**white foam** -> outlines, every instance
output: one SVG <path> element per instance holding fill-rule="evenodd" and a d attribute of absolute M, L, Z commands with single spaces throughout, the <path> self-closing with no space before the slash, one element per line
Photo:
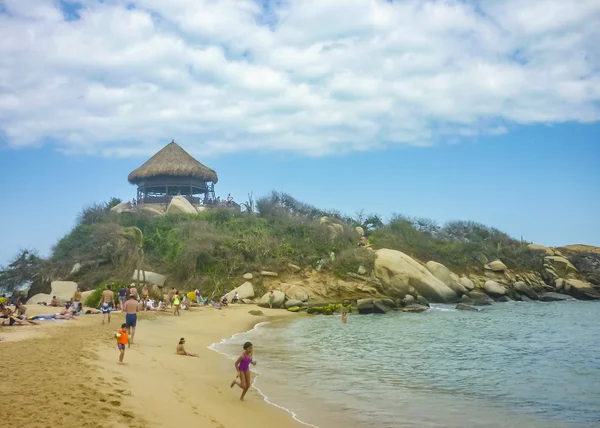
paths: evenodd
<path fill-rule="evenodd" d="M 270 400 L 270 398 L 258 388 L 255 384 L 258 378 L 260 372 L 255 369 L 251 369 L 255 374 L 252 385 L 251 385 L 263 398 L 265 402 L 286 412 L 296 421 L 305 426 L 316 428 L 321 428 L 318 426 L 302 421 L 294 411 L 283 406 L 277 404 Z M 228 338 L 223 339 L 219 342 L 216 342 L 208 346 L 209 349 L 222 355 L 234 361 L 236 357 L 232 356 L 221 351 L 216 348 L 220 345 L 230 341 L 238 336 L 247 334 L 258 329 L 262 325 L 270 324 L 269 320 L 265 322 L 257 323 L 253 328 L 245 332 L 237 333 Z"/>

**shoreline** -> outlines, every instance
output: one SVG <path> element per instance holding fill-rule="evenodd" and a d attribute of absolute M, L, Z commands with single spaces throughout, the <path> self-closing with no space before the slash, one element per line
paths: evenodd
<path fill-rule="evenodd" d="M 256 386 L 256 380 L 260 377 L 260 373 L 258 373 L 253 369 L 254 374 L 251 387 L 257 391 L 262 397 L 265 402 L 270 405 L 285 412 L 295 421 L 304 426 L 315 428 L 323 428 L 316 425 L 301 420 L 295 411 L 272 401 L 261 389 Z M 258 322 L 249 330 L 233 334 L 231 337 L 222 339 L 218 342 L 212 344 L 207 348 L 223 356 L 229 360 L 234 360 L 236 358 L 215 348 L 232 340 L 237 336 L 247 334 L 258 329 L 261 326 L 273 323 L 289 317 L 275 316 L 273 320 L 263 321 Z"/>
<path fill-rule="evenodd" d="M 144 421 L 144 426 L 151 427 L 190 426 L 204 420 L 202 426 L 256 428 L 265 426 L 296 427 L 306 425 L 293 419 L 292 413 L 272 403 L 254 387 L 249 390 L 245 401 L 239 402 L 239 388 L 231 389 L 229 385 L 234 375 L 231 357 L 214 349 L 219 343 L 246 332 L 265 322 L 298 315 L 281 311 L 261 308 L 265 316 L 254 316 L 247 313 L 254 305 L 238 305 L 218 311 L 212 308 L 193 308 L 191 312 L 182 312 L 182 317 L 175 317 L 168 313 L 150 321 L 139 321 L 133 347 L 125 352 L 125 366 L 116 365 L 117 354 L 112 342 L 99 344 L 96 351 L 103 367 L 108 368 L 113 378 L 121 378 L 130 390 L 123 403 Z M 180 337 L 186 337 L 186 351 L 198 354 L 200 358 L 187 357 L 175 354 L 175 346 Z"/>

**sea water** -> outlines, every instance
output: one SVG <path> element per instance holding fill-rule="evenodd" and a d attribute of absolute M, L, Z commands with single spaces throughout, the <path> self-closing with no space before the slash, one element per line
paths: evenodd
<path fill-rule="evenodd" d="M 341 324 L 339 316 L 307 316 L 284 322 L 267 323 L 218 345 L 218 350 L 232 356 L 239 354 L 245 340 L 253 342 L 258 363 L 255 386 L 271 402 L 288 410 L 304 423 L 322 428 L 363 427 L 600 427 L 600 303 L 569 301 L 546 303 L 500 302 L 476 312 L 460 311 L 448 305 L 435 305 L 426 313 L 409 313 L 393 312 L 386 315 L 349 315 L 347 324 Z"/>

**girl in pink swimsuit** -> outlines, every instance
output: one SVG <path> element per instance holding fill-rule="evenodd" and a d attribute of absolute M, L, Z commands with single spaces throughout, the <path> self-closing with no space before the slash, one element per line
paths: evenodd
<path fill-rule="evenodd" d="M 240 400 L 244 400 L 244 396 L 251 385 L 251 374 L 249 368 L 250 364 L 256 365 L 256 362 L 252 359 L 253 347 L 252 343 L 246 342 L 243 346 L 244 351 L 236 361 L 234 365 L 238 374 L 236 378 L 232 382 L 230 386 L 238 385 L 242 390 Z M 239 378 L 239 381 L 236 379 Z"/>

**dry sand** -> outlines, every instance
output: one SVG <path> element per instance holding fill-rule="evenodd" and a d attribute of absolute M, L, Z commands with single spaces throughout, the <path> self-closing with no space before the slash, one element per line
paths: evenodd
<path fill-rule="evenodd" d="M 252 388 L 243 403 L 239 399 L 241 389 L 228 387 L 235 374 L 232 361 L 207 348 L 213 343 L 239 332 L 249 330 L 257 323 L 275 317 L 295 315 L 285 311 L 262 309 L 266 316 L 258 317 L 247 314 L 252 306 L 241 305 L 220 310 L 211 308 L 197 308 L 182 312 L 181 318 L 168 314 L 144 313 L 139 314 L 134 346 L 126 351 L 124 366 L 117 364 L 118 353 L 113 335 L 124 320 L 124 314 L 114 312 L 111 325 L 101 325 L 101 315 L 84 315 L 77 321 L 43 322 L 41 326 L 0 328 L 0 370 L 5 393 L 0 409 L 3 419 L 18 427 L 224 427 L 230 428 L 277 427 L 284 428 L 301 426 L 285 412 L 270 405 Z M 174 353 L 179 337 L 186 337 L 186 351 L 200 354 L 199 358 L 181 356 Z M 28 308 L 28 315 L 53 312 L 50 308 L 35 306 Z"/>

